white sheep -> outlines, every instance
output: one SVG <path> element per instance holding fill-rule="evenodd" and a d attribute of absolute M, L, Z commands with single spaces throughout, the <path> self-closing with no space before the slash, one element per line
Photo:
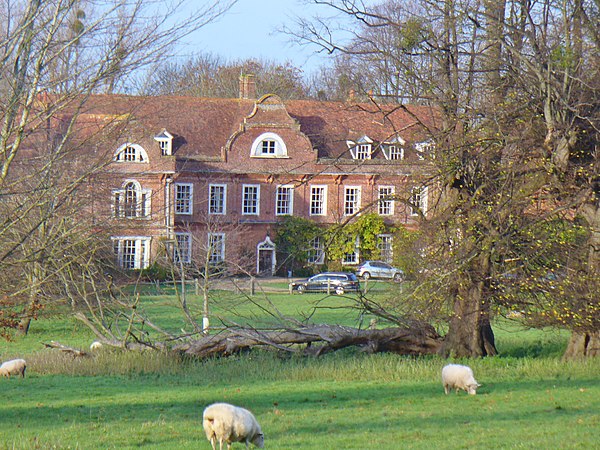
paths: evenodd
<path fill-rule="evenodd" d="M 442 368 L 442 382 L 446 394 L 448 394 L 451 389 L 456 389 L 457 394 L 461 389 L 471 395 L 475 395 L 477 388 L 481 386 L 475 379 L 471 368 L 465 365 L 453 364 L 449 364 Z"/>
<path fill-rule="evenodd" d="M 216 450 L 216 442 L 219 441 L 219 449 L 223 450 L 223 443 L 227 442 L 227 450 L 231 449 L 231 442 L 245 442 L 247 450 L 250 442 L 261 449 L 264 445 L 264 437 L 261 428 L 253 414 L 246 409 L 225 403 L 216 403 L 208 406 L 204 411 L 203 416 L 203 427 L 206 434 L 207 438 L 211 443 L 213 450 Z"/>
<path fill-rule="evenodd" d="M 95 350 L 99 349 L 103 347 L 103 345 L 102 343 L 98 341 L 95 341 L 91 343 L 90 348 L 91 350 Z"/>
<path fill-rule="evenodd" d="M 10 378 L 11 375 L 21 375 L 24 379 L 26 368 L 26 361 L 23 359 L 16 359 L 7 361 L 0 365 L 0 376 L 4 376 Z"/>

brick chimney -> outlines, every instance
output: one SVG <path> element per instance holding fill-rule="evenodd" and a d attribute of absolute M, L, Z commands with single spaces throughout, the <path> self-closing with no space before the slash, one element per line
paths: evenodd
<path fill-rule="evenodd" d="M 256 85 L 255 76 L 252 74 L 245 74 L 247 75 L 241 74 L 239 80 L 239 98 L 244 99 L 256 99 Z"/>

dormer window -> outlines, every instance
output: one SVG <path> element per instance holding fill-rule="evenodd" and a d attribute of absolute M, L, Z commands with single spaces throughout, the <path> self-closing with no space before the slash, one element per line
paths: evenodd
<path fill-rule="evenodd" d="M 262 158 L 287 158 L 287 147 L 281 137 L 274 133 L 264 133 L 257 137 L 253 143 L 251 149 L 251 157 Z"/>
<path fill-rule="evenodd" d="M 164 130 L 159 134 L 154 137 L 154 138 L 159 144 L 161 151 L 161 156 L 167 156 L 172 155 L 172 146 L 173 136 L 168 131 Z"/>
<path fill-rule="evenodd" d="M 402 137 L 396 136 L 390 140 L 382 143 L 382 150 L 384 155 L 387 160 L 404 160 L 404 146 L 406 142 Z"/>
<path fill-rule="evenodd" d="M 355 159 L 360 159 L 362 160 L 367 159 L 371 159 L 371 155 L 372 149 L 371 144 L 361 144 L 357 146 Z"/>
<path fill-rule="evenodd" d="M 427 157 L 432 158 L 436 158 L 434 153 L 435 147 L 434 142 L 430 140 L 431 141 L 427 141 L 415 144 L 415 148 L 417 153 L 418 160 L 423 160 Z"/>
<path fill-rule="evenodd" d="M 115 152 L 113 157 L 114 161 L 119 162 L 124 162 L 147 163 L 148 161 L 148 157 L 146 151 L 140 146 L 136 144 L 127 143 L 118 148 Z"/>
<path fill-rule="evenodd" d="M 403 147 L 396 145 L 389 145 L 387 148 L 387 159 L 392 160 L 403 160 L 404 158 L 404 151 Z"/>
<path fill-rule="evenodd" d="M 356 142 L 352 141 L 347 141 L 347 144 L 350 150 L 351 155 L 353 159 L 358 160 L 366 160 L 372 158 L 373 148 L 373 142 L 368 136 L 364 136 Z"/>

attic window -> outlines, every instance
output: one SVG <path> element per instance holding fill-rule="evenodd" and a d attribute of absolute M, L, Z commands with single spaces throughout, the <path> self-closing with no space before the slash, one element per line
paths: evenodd
<path fill-rule="evenodd" d="M 403 160 L 404 158 L 404 148 L 399 145 L 393 144 L 395 145 L 388 145 L 387 148 L 387 152 L 386 156 L 388 160 Z"/>
<path fill-rule="evenodd" d="M 173 136 L 168 131 L 164 130 L 159 134 L 154 137 L 154 138 L 159 144 L 161 151 L 161 156 L 167 156 L 172 155 L 172 144 Z"/>
<path fill-rule="evenodd" d="M 274 140 L 267 139 L 262 141 L 261 155 L 275 155 L 276 151 L 276 141 Z"/>
<path fill-rule="evenodd" d="M 361 159 L 359 160 L 371 159 L 372 149 L 372 148 L 371 144 L 361 144 L 356 147 L 355 154 L 355 158 L 353 159 Z"/>
<path fill-rule="evenodd" d="M 387 160 L 404 160 L 404 147 L 406 142 L 401 136 L 397 135 L 390 140 L 382 143 L 382 150 L 384 155 Z"/>
<path fill-rule="evenodd" d="M 352 158 L 356 160 L 366 160 L 372 158 L 373 150 L 373 142 L 368 136 L 364 136 L 355 142 L 353 141 L 347 141 L 347 146 L 349 147 Z"/>
<path fill-rule="evenodd" d="M 269 133 L 264 133 L 257 137 L 253 143 L 251 149 L 251 157 L 262 158 L 288 158 L 287 149 L 283 140 L 277 134 L 268 132 Z"/>
<path fill-rule="evenodd" d="M 146 151 L 140 146 L 136 144 L 127 143 L 122 145 L 115 151 L 113 159 L 117 162 L 125 162 L 148 163 L 148 157 Z"/>
<path fill-rule="evenodd" d="M 435 156 L 434 152 L 435 148 L 434 142 L 430 140 L 431 141 L 427 141 L 415 144 L 415 147 L 419 160 L 423 160 L 427 157 L 434 158 Z"/>

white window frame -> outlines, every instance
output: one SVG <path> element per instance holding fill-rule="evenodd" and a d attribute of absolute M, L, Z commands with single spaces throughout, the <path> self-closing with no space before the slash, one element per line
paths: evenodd
<path fill-rule="evenodd" d="M 361 186 L 344 186 L 344 216 L 352 216 L 360 213 L 361 207 Z"/>
<path fill-rule="evenodd" d="M 310 264 L 317 264 L 315 265 L 323 264 L 325 255 L 324 246 L 324 242 L 320 236 L 317 236 L 309 241 L 309 245 L 307 262 Z"/>
<path fill-rule="evenodd" d="M 359 242 L 360 242 L 358 237 L 356 237 L 354 251 L 351 253 L 347 253 L 343 256 L 342 257 L 342 262 L 341 260 L 342 265 L 355 265 L 359 264 L 360 259 L 359 248 Z"/>
<path fill-rule="evenodd" d="M 309 213 L 310 216 L 325 216 L 327 213 L 327 185 L 311 185 L 310 188 Z M 319 198 L 316 198 L 315 196 L 317 189 L 319 192 Z"/>
<path fill-rule="evenodd" d="M 217 264 L 225 261 L 225 240 L 226 238 L 225 233 L 215 233 L 209 232 L 207 235 L 207 249 L 209 253 L 208 256 L 210 264 Z"/>
<path fill-rule="evenodd" d="M 395 204 L 395 200 L 388 197 L 395 195 L 395 186 L 378 186 L 378 214 L 381 216 L 391 216 L 394 214 Z"/>
<path fill-rule="evenodd" d="M 151 207 L 152 189 L 143 189 L 138 181 L 132 179 L 128 179 L 123 183 L 121 189 L 112 189 L 112 217 L 130 219 L 151 218 Z M 133 186 L 133 192 L 135 196 L 133 210 L 130 206 L 129 201 L 129 196 L 132 191 L 129 186 Z M 129 213 L 132 209 L 133 213 Z"/>
<path fill-rule="evenodd" d="M 393 236 L 390 234 L 378 234 L 377 237 L 377 247 L 380 252 L 380 256 L 381 260 L 390 264 L 392 263 L 393 259 Z"/>
<path fill-rule="evenodd" d="M 161 151 L 161 156 L 168 156 L 172 155 L 172 146 L 173 136 L 168 131 L 164 130 L 160 134 L 154 137 L 154 138 L 159 144 Z"/>
<path fill-rule="evenodd" d="M 227 210 L 227 184 L 209 184 L 208 201 L 208 214 L 213 215 L 225 215 Z M 218 189 L 222 189 L 222 196 L 221 201 L 219 205 L 213 204 L 213 189 Z"/>
<path fill-rule="evenodd" d="M 175 214 L 182 215 L 193 215 L 193 200 L 194 196 L 193 193 L 194 189 L 193 183 L 175 183 L 175 192 L 174 196 L 175 210 Z M 181 197 L 182 192 L 179 191 L 179 188 L 189 188 L 189 195 L 185 198 Z"/>
<path fill-rule="evenodd" d="M 435 143 L 431 140 L 422 142 L 415 144 L 415 149 L 419 160 L 423 160 L 427 157 L 434 159 L 435 157 Z"/>
<path fill-rule="evenodd" d="M 287 148 L 282 138 L 275 133 L 270 132 L 266 132 L 257 137 L 252 144 L 250 155 L 253 158 L 288 158 Z M 264 142 L 273 143 L 273 151 L 271 151 L 271 146 L 265 147 L 269 150 L 265 152 Z"/>
<path fill-rule="evenodd" d="M 390 144 L 386 146 L 387 148 L 387 152 L 384 152 L 386 159 L 391 160 L 403 160 L 404 158 L 404 147 L 398 144 Z"/>
<path fill-rule="evenodd" d="M 242 206 L 241 210 L 243 215 L 253 215 L 258 216 L 260 213 L 260 184 L 242 184 Z M 255 189 L 255 199 L 250 199 L 247 195 L 248 189 Z"/>
<path fill-rule="evenodd" d="M 192 261 L 192 234 L 188 232 L 176 232 L 175 234 L 176 244 L 173 255 L 173 260 L 177 263 L 181 262 L 185 264 L 190 264 Z"/>
<path fill-rule="evenodd" d="M 276 187 L 275 204 L 275 212 L 276 216 L 293 215 L 294 185 L 280 185 Z M 288 192 L 285 195 L 284 192 Z"/>
<path fill-rule="evenodd" d="M 355 151 L 355 155 L 354 159 L 361 160 L 370 160 L 372 156 L 372 144 L 362 143 L 356 146 Z"/>
<path fill-rule="evenodd" d="M 148 155 L 144 148 L 138 144 L 130 143 L 125 143 L 118 148 L 114 153 L 113 157 L 113 161 L 121 163 L 148 163 L 149 161 Z"/>
<path fill-rule="evenodd" d="M 373 144 L 374 143 L 372 139 L 365 135 L 357 141 L 345 141 L 348 147 L 351 155 L 354 160 L 371 160 L 374 151 Z"/>
<path fill-rule="evenodd" d="M 110 238 L 113 242 L 113 249 L 115 253 L 119 267 L 129 270 L 137 270 L 146 268 L 149 266 L 150 256 L 150 248 L 151 238 L 144 236 L 114 236 Z M 133 260 L 129 261 L 125 261 L 129 254 L 127 251 L 128 248 L 133 248 Z M 126 247 L 127 243 L 133 243 L 133 247 Z"/>
<path fill-rule="evenodd" d="M 410 215 L 413 216 L 418 216 L 421 214 L 426 215 L 428 208 L 428 186 L 413 187 L 411 191 L 410 208 L 411 208 Z"/>

